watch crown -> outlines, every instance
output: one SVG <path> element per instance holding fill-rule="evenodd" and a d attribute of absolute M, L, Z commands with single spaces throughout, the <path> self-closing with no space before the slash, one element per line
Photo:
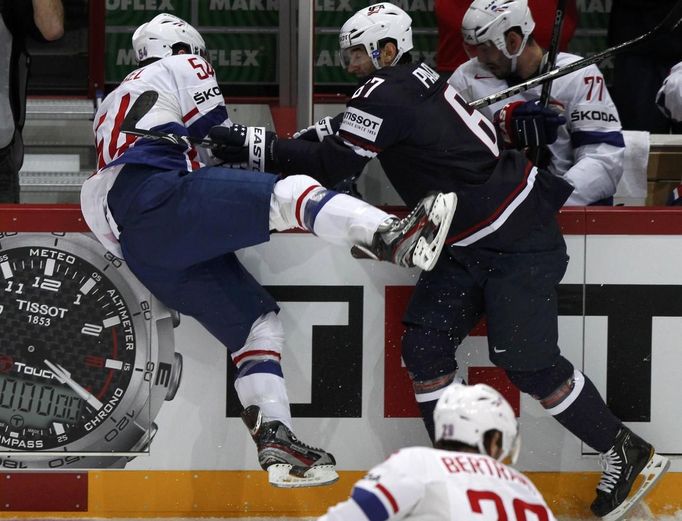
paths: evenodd
<path fill-rule="evenodd" d="M 179 353 L 174 353 L 174 361 L 173 366 L 171 372 L 170 380 L 166 395 L 164 400 L 168 401 L 172 400 L 175 396 L 179 387 L 181 379 L 183 367 L 183 356 Z"/>

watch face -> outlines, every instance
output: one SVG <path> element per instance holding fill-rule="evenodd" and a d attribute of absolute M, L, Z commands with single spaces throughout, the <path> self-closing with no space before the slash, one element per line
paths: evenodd
<path fill-rule="evenodd" d="M 84 236 L 78 239 L 60 234 L 1 234 L 0 239 L 0 377 L 0 446 L 11 450 L 70 451 L 76 449 L 86 450 L 91 446 L 85 440 L 98 430 L 97 438 L 116 438 L 122 428 L 117 428 L 129 412 L 131 396 L 124 397 L 132 383 L 150 388 L 144 365 L 150 354 L 143 352 L 146 345 L 144 306 L 132 294 L 119 269 L 120 261 L 109 254 L 93 240 Z M 83 248 L 83 240 L 96 247 Z M 92 450 L 110 450 L 103 445 Z"/>

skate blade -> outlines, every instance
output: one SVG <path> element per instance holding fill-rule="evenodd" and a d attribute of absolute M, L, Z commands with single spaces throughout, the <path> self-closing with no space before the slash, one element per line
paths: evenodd
<path fill-rule="evenodd" d="M 452 193 L 439 194 L 434 202 L 428 217 L 430 221 L 438 226 L 438 231 L 430 243 L 424 237 L 420 237 L 413 252 L 412 259 L 413 264 L 425 271 L 430 271 L 435 265 L 444 246 L 447 236 L 457 205 L 457 198 L 456 193 Z"/>
<path fill-rule="evenodd" d="M 630 494 L 619 506 L 601 518 L 604 521 L 618 521 L 623 519 L 630 511 L 645 495 L 649 493 L 658 480 L 667 472 L 670 466 L 670 459 L 656 454 L 655 454 L 639 474 L 644 478 L 638 489 Z"/>
<path fill-rule="evenodd" d="M 339 477 L 335 469 L 334 465 L 320 465 L 311 467 L 304 472 L 302 476 L 291 475 L 292 465 L 288 464 L 274 464 L 268 467 L 269 482 L 272 486 L 282 488 L 296 488 L 322 486 L 329 485 L 337 481 Z"/>

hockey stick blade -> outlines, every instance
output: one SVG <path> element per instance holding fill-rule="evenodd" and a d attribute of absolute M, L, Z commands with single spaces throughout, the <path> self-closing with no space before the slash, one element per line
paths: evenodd
<path fill-rule="evenodd" d="M 645 34 L 607 49 L 601 52 L 547 72 L 522 83 L 488 96 L 470 102 L 469 106 L 478 109 L 485 107 L 526 91 L 548 81 L 552 81 L 593 64 L 598 63 L 618 53 L 650 41 L 657 37 L 675 30 L 682 21 L 682 0 L 678 0 L 664 20 Z"/>
<path fill-rule="evenodd" d="M 207 139 L 200 139 L 189 136 L 137 128 L 138 122 L 152 109 L 158 98 L 158 92 L 150 90 L 142 93 L 135 101 L 128 111 L 120 127 L 121 132 L 132 135 L 153 139 L 161 140 L 178 145 L 197 145 L 207 147 L 212 146 L 212 141 Z"/>
<path fill-rule="evenodd" d="M 139 121 L 152 109 L 158 98 L 158 92 L 152 90 L 148 90 L 139 95 L 128 111 L 122 123 L 120 128 L 122 132 L 131 133 L 135 130 Z"/>

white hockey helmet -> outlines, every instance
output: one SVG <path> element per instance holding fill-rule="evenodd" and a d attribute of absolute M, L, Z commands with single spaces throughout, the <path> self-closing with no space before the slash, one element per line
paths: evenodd
<path fill-rule="evenodd" d="M 204 40 L 198 31 L 185 21 L 171 14 L 163 13 L 158 15 L 148 22 L 138 27 L 132 36 L 132 43 L 138 63 L 151 58 L 163 58 L 174 54 L 176 44 L 183 44 L 189 47 L 191 54 L 206 56 L 206 46 Z"/>
<path fill-rule="evenodd" d="M 397 63 L 405 52 L 410 51 L 413 47 L 411 23 L 413 19 L 404 11 L 392 3 L 384 2 L 372 5 L 357 12 L 343 24 L 339 34 L 340 56 L 342 65 L 346 68 L 350 62 L 350 48 L 360 45 L 364 46 L 376 69 L 380 69 L 381 65 L 379 61 L 380 51 L 380 41 L 387 38 L 395 40 L 398 52 L 391 65 Z"/>
<path fill-rule="evenodd" d="M 478 384 L 468 386 L 453 381 L 445 390 L 437 402 L 434 413 L 435 431 L 435 441 L 454 441 L 477 447 L 482 454 L 488 454 L 484 444 L 484 434 L 491 430 L 497 430 L 501 432 L 502 438 L 502 453 L 497 459 L 501 461 L 510 456 L 513 464 L 518 457 L 520 442 L 517 421 L 513 409 L 500 393 L 488 385 Z"/>
<path fill-rule="evenodd" d="M 478 45 L 490 41 L 508 58 L 517 57 L 524 49 L 529 36 L 534 29 L 535 24 L 530 11 L 527 0 L 474 0 L 469 7 L 462 20 L 461 30 L 464 42 L 470 45 Z M 510 54 L 507 48 L 505 40 L 505 32 L 514 27 L 519 27 L 523 37 L 522 43 L 516 53 Z"/>

